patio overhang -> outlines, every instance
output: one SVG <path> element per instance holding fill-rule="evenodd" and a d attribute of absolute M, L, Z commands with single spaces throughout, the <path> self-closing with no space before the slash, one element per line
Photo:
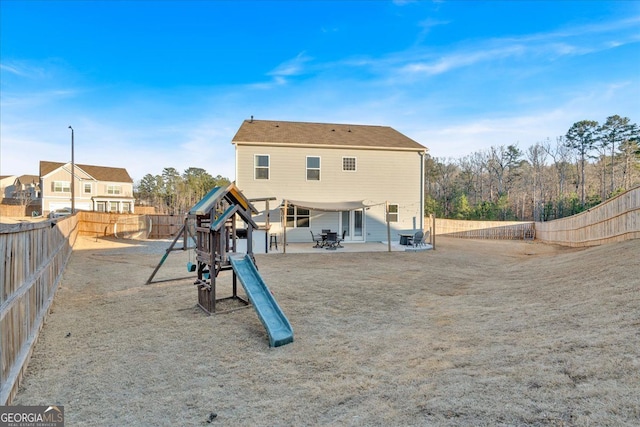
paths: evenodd
<path fill-rule="evenodd" d="M 374 205 L 364 203 L 364 200 L 356 201 L 328 202 L 321 202 L 303 201 L 284 199 L 280 207 L 292 205 L 310 210 L 330 212 L 350 211 L 364 209 Z"/>
<path fill-rule="evenodd" d="M 372 206 L 381 205 L 384 203 L 367 203 L 363 200 L 334 202 L 317 202 L 293 200 L 289 199 L 284 199 L 279 207 L 282 209 L 286 209 L 290 206 L 295 206 L 315 211 L 334 212 L 354 211 L 371 207 Z M 287 221 L 283 221 L 283 253 L 286 253 L 287 239 Z M 388 240 L 388 251 L 391 252 L 390 229 L 388 215 L 386 215 L 387 232 Z"/>

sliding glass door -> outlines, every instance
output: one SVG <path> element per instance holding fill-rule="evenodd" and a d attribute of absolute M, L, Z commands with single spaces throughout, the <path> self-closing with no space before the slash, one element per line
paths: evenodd
<path fill-rule="evenodd" d="M 345 233 L 344 241 L 364 241 L 364 210 L 360 209 L 361 210 L 347 211 L 342 211 L 340 216 L 341 220 L 340 229 L 340 233 Z"/>

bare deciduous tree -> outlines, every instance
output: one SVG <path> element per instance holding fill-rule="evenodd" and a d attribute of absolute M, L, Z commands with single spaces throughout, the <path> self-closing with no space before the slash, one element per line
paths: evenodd
<path fill-rule="evenodd" d="M 565 137 L 565 142 L 569 148 L 573 150 L 578 154 L 579 160 L 580 184 L 581 194 L 580 203 L 584 207 L 586 198 L 585 187 L 586 189 L 585 172 L 585 167 L 587 158 L 594 147 L 596 140 L 596 134 L 598 127 L 598 122 L 590 120 L 582 120 L 582 121 L 574 123 L 568 131 Z"/>

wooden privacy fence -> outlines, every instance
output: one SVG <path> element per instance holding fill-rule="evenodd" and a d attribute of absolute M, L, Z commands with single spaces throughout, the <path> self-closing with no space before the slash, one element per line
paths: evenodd
<path fill-rule="evenodd" d="M 179 232 L 184 224 L 184 216 L 180 215 L 159 215 L 156 214 L 152 215 L 147 215 L 151 220 L 152 226 L 152 230 L 149 236 L 150 239 L 164 239 L 173 238 Z"/>
<path fill-rule="evenodd" d="M 79 212 L 78 234 L 82 236 L 102 237 L 113 236 L 119 231 L 128 231 L 135 228 L 140 228 L 139 221 L 144 219 L 145 215 L 108 213 L 96 212 Z"/>
<path fill-rule="evenodd" d="M 0 405 L 8 405 L 15 394 L 30 357 L 32 350 L 50 307 L 65 267 L 70 257 L 77 234 L 78 214 L 64 219 L 34 223 L 23 223 L 5 227 L 0 232 L 0 340 Z"/>
<path fill-rule="evenodd" d="M 573 216 L 548 222 L 536 222 L 536 238 L 546 243 L 558 244 L 578 247 L 583 246 L 592 246 L 619 241 L 640 238 L 640 187 L 636 187 L 589 210 Z"/>
<path fill-rule="evenodd" d="M 26 206 L 22 205 L 14 205 L 0 204 L 0 217 L 22 217 L 26 216 L 30 217 L 34 215 L 38 215 L 42 214 L 40 205 L 30 204 Z"/>
<path fill-rule="evenodd" d="M 123 232 L 130 234 L 141 229 L 145 229 L 149 231 L 143 238 L 156 239 L 164 239 L 173 238 L 181 229 L 184 223 L 184 216 L 180 215 L 166 215 L 150 214 L 146 215 L 132 214 L 121 214 L 90 212 L 79 212 L 78 234 L 83 236 L 102 237 L 113 236 L 118 237 L 122 237 Z"/>
<path fill-rule="evenodd" d="M 573 216 L 548 222 L 514 222 L 492 221 L 476 221 L 441 219 L 436 219 L 436 231 L 438 235 L 444 235 L 453 237 L 487 239 L 535 239 L 546 243 L 573 246 L 592 246 L 619 241 L 640 238 L 640 187 L 636 187 L 589 210 Z"/>
<path fill-rule="evenodd" d="M 534 222 L 494 221 L 481 221 L 459 220 L 436 218 L 436 231 L 438 235 L 445 235 L 450 237 L 484 239 L 533 239 L 535 236 L 535 229 Z"/>

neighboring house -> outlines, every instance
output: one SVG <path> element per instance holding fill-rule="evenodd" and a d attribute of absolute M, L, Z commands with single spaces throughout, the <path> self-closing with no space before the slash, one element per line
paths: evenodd
<path fill-rule="evenodd" d="M 18 177 L 14 176 L 8 177 L 0 177 L 2 181 L 2 187 L 3 203 L 15 205 L 28 205 L 39 199 L 40 195 L 39 177 L 35 175 L 23 175 Z M 12 178 L 13 182 L 10 182 L 10 178 Z"/>
<path fill-rule="evenodd" d="M 75 164 L 75 177 L 74 186 L 75 200 L 75 210 L 82 210 L 103 212 L 134 213 L 133 181 L 126 170 L 127 169 L 110 167 Z M 72 175 L 70 162 L 64 163 L 40 161 L 40 174 L 42 194 L 42 210 L 45 215 L 54 210 L 71 207 L 71 183 Z"/>
<path fill-rule="evenodd" d="M 31 203 L 31 202 L 40 198 L 40 181 L 38 175 L 22 175 L 15 180 L 14 187 L 14 191 L 12 195 L 13 199 L 18 201 L 18 203 L 26 205 Z"/>
<path fill-rule="evenodd" d="M 380 126 L 293 122 L 256 120 L 245 120 L 232 140 L 236 151 L 236 184 L 248 199 L 275 198 L 269 207 L 270 233 L 281 233 L 284 228 L 280 210 L 287 204 L 287 242 L 311 242 L 311 232 L 318 233 L 325 228 L 345 234 L 345 242 L 387 241 L 386 205 L 389 205 L 389 220 L 392 240 L 398 240 L 398 233 L 424 229 L 424 157 L 428 149 L 390 127 Z M 264 214 L 256 220 L 264 224 L 266 219 Z M 253 203 L 260 209 L 261 205 L 257 201 Z"/>
<path fill-rule="evenodd" d="M 15 175 L 0 175 L 0 191 L 1 195 L 0 198 L 7 199 L 11 198 L 12 193 L 13 195 L 15 181 L 18 177 Z"/>

